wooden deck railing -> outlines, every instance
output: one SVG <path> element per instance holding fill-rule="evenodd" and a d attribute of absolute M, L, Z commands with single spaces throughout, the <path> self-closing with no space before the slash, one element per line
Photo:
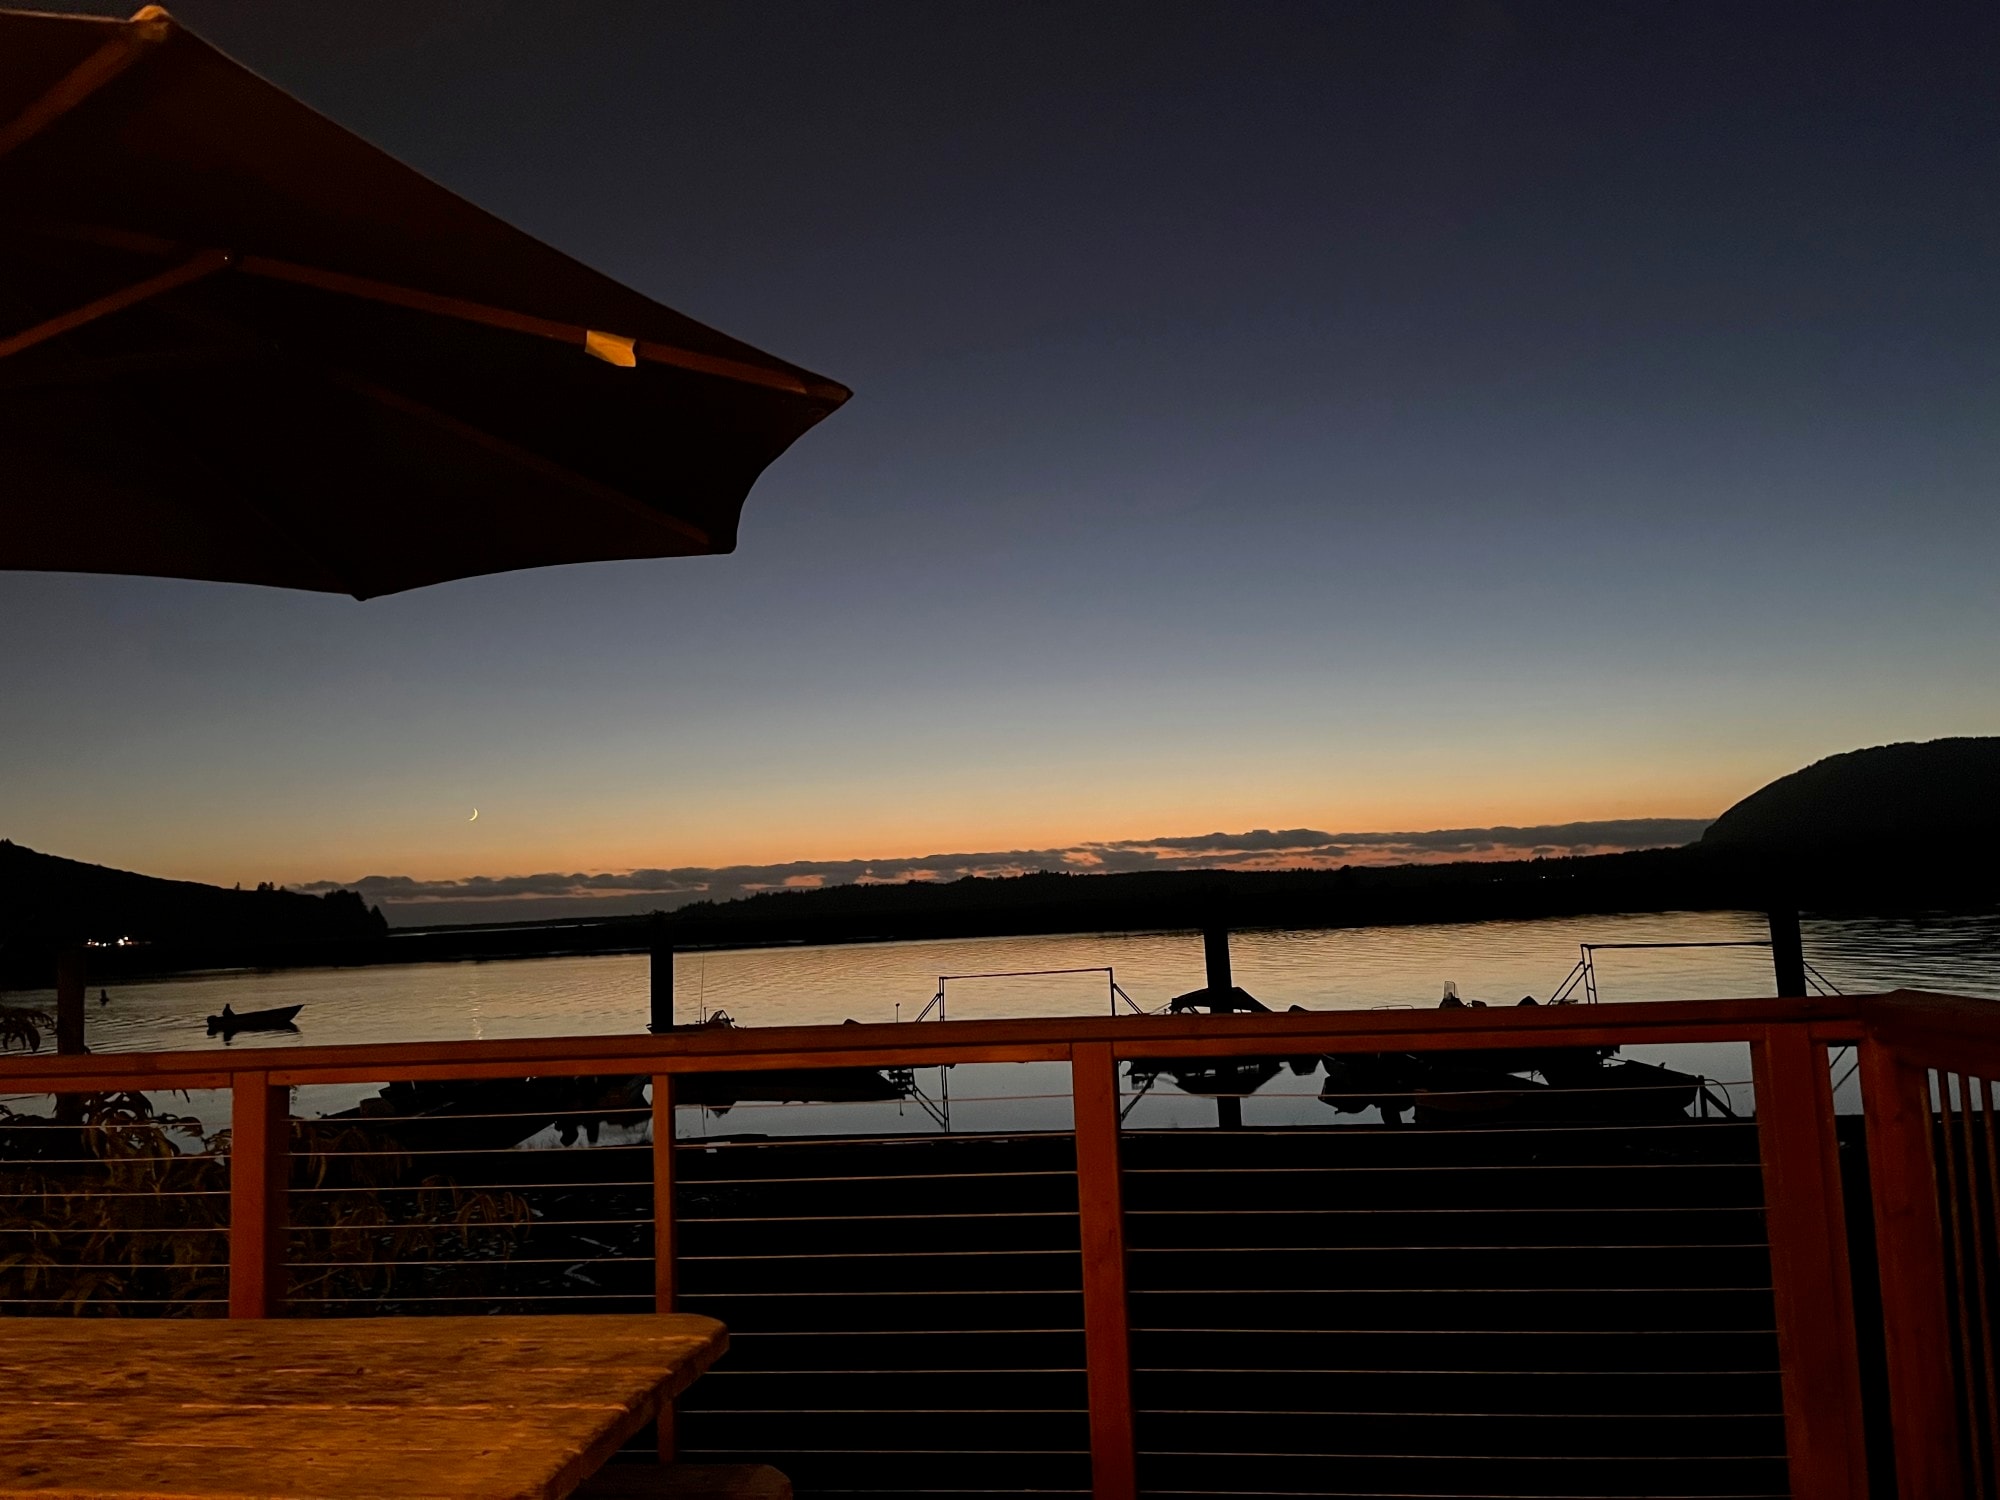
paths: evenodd
<path fill-rule="evenodd" d="M 0 1091 L 40 1093 L 228 1089 L 234 1099 L 229 1195 L 229 1313 L 269 1317 L 283 1310 L 291 1086 L 403 1080 L 650 1074 L 655 1142 L 672 1139 L 676 1080 L 711 1072 L 1065 1061 L 1071 1072 L 1093 1492 L 1103 1500 L 1128 1500 L 1137 1493 L 1120 1144 L 1119 1063 L 1131 1060 L 1728 1042 L 1749 1044 L 1783 1391 L 1786 1454 L 1793 1496 L 1859 1500 L 1867 1493 L 1861 1366 L 1827 1048 L 1859 1047 L 1887 1379 L 1900 1500 L 1952 1500 L 1994 1493 L 2000 1406 L 1993 1338 L 1996 1178 L 1995 1089 L 2000 1086 L 2000 1003 L 1900 991 L 1880 996 L 1683 1002 L 1592 1007 L 1075 1018 L 689 1031 L 676 1034 L 207 1052 L 0 1057 Z M 674 1151 L 654 1149 L 655 1295 L 662 1309 L 676 1301 Z"/>

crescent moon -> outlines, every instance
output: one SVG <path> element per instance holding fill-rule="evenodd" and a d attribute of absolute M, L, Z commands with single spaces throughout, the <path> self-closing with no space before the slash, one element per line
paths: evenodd
<path fill-rule="evenodd" d="M 479 815 L 479 811 L 475 806 L 467 822 L 476 821 Z"/>

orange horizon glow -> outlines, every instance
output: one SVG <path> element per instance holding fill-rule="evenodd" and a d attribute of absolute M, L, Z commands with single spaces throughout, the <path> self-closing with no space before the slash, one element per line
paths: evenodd
<path fill-rule="evenodd" d="M 485 806 L 465 838 L 427 837 L 412 829 L 376 842 L 339 829 L 315 852 L 277 860 L 249 845 L 202 852 L 162 847 L 152 859 L 125 840 L 86 852 L 52 846 L 44 851 L 167 878 L 227 886 L 270 879 L 287 886 L 384 874 L 439 881 L 548 872 L 613 875 L 644 868 L 711 868 L 868 860 L 884 865 L 942 855 L 1061 850 L 1207 834 L 1240 835 L 1254 830 L 1308 828 L 1339 834 L 1417 834 L 1449 829 L 1529 828 L 1573 823 L 1648 818 L 1708 820 L 1736 798 L 1668 803 L 1632 794 L 1583 807 L 1546 800 L 1499 799 L 1471 804 L 1434 800 L 1359 816 L 1293 814 L 1191 817 L 1185 812 L 1132 813 L 1084 831 L 1029 816 L 954 824 L 944 816 L 887 821 L 868 829 L 836 827 L 813 831 L 741 830 L 742 838 L 713 836 L 696 841 L 623 827 L 594 836 L 583 817 L 566 836 L 551 838 L 509 832 L 506 809 Z M 1083 873 L 1087 864 L 1062 866 Z"/>
<path fill-rule="evenodd" d="M 323 788 L 309 801 L 283 783 L 265 791 L 216 778 L 197 799 L 149 799 L 137 787 L 61 818 L 13 818 L 0 835 L 55 855 L 175 879 L 249 887 L 264 879 L 292 887 L 381 876 L 440 882 L 553 873 L 599 875 L 642 869 L 723 869 L 808 863 L 897 862 L 960 854 L 982 856 L 1265 830 L 1311 829 L 1339 835 L 1535 827 L 1638 818 L 1709 820 L 1760 786 L 1846 744 L 1751 742 L 1730 746 L 1646 745 L 1640 753 L 1615 745 L 1548 746 L 1494 737 L 1429 741 L 1403 753 L 1351 740 L 1323 750 L 1273 742 L 1248 753 L 1214 749 L 1114 763 L 1094 745 L 1070 765 L 991 752 L 979 762 L 913 766 L 907 758 L 800 765 L 788 774 L 712 761 L 699 776 L 651 775 L 618 765 L 615 775 L 483 774 L 443 786 L 430 774 Z"/>

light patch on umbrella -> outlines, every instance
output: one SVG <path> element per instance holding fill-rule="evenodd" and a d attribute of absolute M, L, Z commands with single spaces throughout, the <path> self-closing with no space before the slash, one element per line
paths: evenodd
<path fill-rule="evenodd" d="M 635 368 L 637 364 L 636 340 L 594 330 L 586 330 L 585 347 L 587 353 L 612 365 L 624 368 Z"/>

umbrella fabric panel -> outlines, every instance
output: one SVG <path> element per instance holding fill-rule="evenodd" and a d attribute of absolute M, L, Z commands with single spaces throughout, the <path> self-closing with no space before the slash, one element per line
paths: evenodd
<path fill-rule="evenodd" d="M 846 389 L 719 334 L 595 273 L 462 201 L 272 88 L 177 27 L 0 14 L 0 519 L 0 566 L 226 579 L 373 596 L 452 578 L 555 563 L 731 551 L 750 485 L 794 440 L 846 398 Z"/>
<path fill-rule="evenodd" d="M 191 246 L 216 246 L 330 268 L 694 349 L 789 373 L 832 397 L 841 387 L 684 316 L 598 273 L 450 192 L 252 73 L 183 28 L 168 22 L 158 42 L 134 42 L 136 59 L 24 143 L 0 156 L 0 198 L 14 214 L 139 230 Z M 121 35 L 140 30 L 131 24 L 0 12 L 0 120 L 12 120 Z"/>
<path fill-rule="evenodd" d="M 800 400 L 657 364 L 620 370 L 562 344 L 224 273 L 0 361 L 0 443 L 9 526 L 0 537 L 0 566 L 227 578 L 372 596 L 452 578 L 564 562 L 732 551 L 741 507 L 752 482 L 797 433 Z M 147 555 L 149 541 L 172 542 L 168 555 Z M 115 536 L 130 540 L 129 557 L 106 545 Z"/>

